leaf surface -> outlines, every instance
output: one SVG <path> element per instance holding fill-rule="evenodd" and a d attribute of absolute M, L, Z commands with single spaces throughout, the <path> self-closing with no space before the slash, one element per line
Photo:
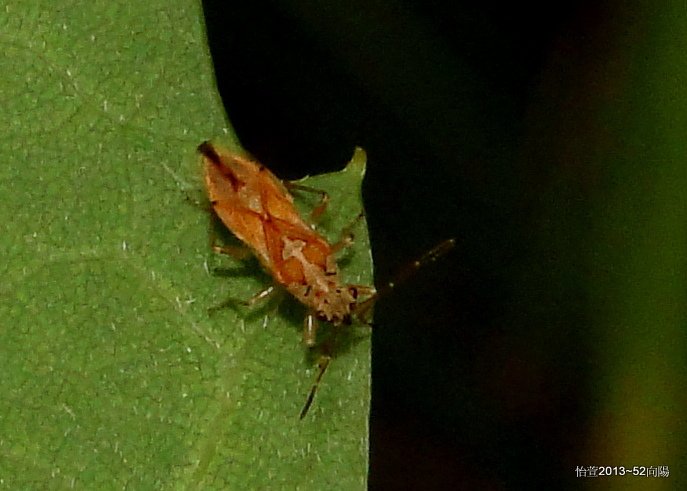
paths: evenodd
<path fill-rule="evenodd" d="M 270 282 L 254 263 L 241 264 L 213 256 L 208 246 L 209 214 L 187 202 L 202 192 L 196 145 L 222 133 L 226 143 L 238 147 L 216 92 L 199 3 L 191 2 L 60 2 L 7 2 L 2 7 L 0 96 L 2 121 L 0 184 L 4 232 L 0 238 L 3 280 L 0 286 L 0 356 L 4 373 L 0 381 L 0 483 L 12 489 L 53 488 L 98 489 L 275 489 L 365 488 L 367 468 L 367 421 L 369 409 L 369 338 L 365 334 L 342 346 L 305 421 L 297 417 L 314 376 L 313 359 L 300 344 L 301 310 L 288 299 L 275 311 L 270 304 L 253 310 L 227 309 L 210 316 L 207 309 L 229 297 L 245 299 Z M 333 202 L 321 227 L 331 239 L 361 211 L 360 187 L 365 161 L 359 159 L 344 172 L 308 179 L 307 184 L 328 190 Z M 347 281 L 370 283 L 371 262 L 364 224 L 359 224 L 354 248 L 343 253 L 342 265 Z M 234 270 L 230 276 L 211 274 L 214 267 Z"/>

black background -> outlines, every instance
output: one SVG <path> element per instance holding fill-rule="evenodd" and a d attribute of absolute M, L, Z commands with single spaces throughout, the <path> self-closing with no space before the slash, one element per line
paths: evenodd
<path fill-rule="evenodd" d="M 446 1 L 306 2 L 204 2 L 207 27 L 220 93 L 242 145 L 283 179 L 341 169 L 357 144 L 369 152 L 364 194 L 378 283 L 444 238 L 456 237 L 457 248 L 437 264 L 426 268 L 377 307 L 373 335 L 370 489 L 559 489 L 572 477 L 585 420 L 585 346 L 576 329 L 584 315 L 584 298 L 562 264 L 575 264 L 576 235 L 552 242 L 557 227 L 546 210 L 555 202 L 577 200 L 576 191 L 553 197 L 547 191 L 556 166 L 537 151 L 541 112 L 553 112 L 540 88 L 553 61 L 584 43 L 586 34 L 602 25 L 605 13 L 598 2 L 450 2 Z"/>

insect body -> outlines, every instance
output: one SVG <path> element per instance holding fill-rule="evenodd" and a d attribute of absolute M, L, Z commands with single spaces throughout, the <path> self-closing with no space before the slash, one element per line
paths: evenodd
<path fill-rule="evenodd" d="M 204 160 L 205 183 L 211 206 L 222 223 L 256 255 L 263 267 L 272 275 L 273 279 L 308 309 L 302 337 L 308 348 L 316 345 L 317 320 L 329 322 L 335 327 L 351 324 L 353 318 L 364 318 L 377 299 L 394 288 L 396 282 L 405 279 L 424 264 L 435 260 L 453 247 L 454 239 L 444 241 L 402 271 L 395 282 L 390 282 L 383 286 L 379 293 L 371 286 L 345 284 L 341 280 L 335 258 L 335 253 L 352 243 L 351 233 L 343 233 L 341 241 L 331 244 L 302 218 L 295 207 L 289 189 L 319 193 L 323 200 L 313 211 L 314 218 L 323 212 L 328 199 L 326 193 L 294 183 L 280 180 L 265 167 L 258 162 L 230 152 L 209 142 L 204 142 L 197 148 Z M 324 351 L 319 361 L 319 372 L 300 415 L 304 417 L 312 402 L 319 383 L 331 360 L 331 354 Z M 272 291 L 272 287 L 256 295 L 253 300 L 264 298 Z M 216 251 L 230 253 L 226 247 L 213 247 Z"/>
<path fill-rule="evenodd" d="M 309 190 L 301 186 L 280 181 L 266 167 L 252 160 L 230 153 L 206 141 L 198 147 L 205 163 L 205 183 L 212 208 L 227 228 L 252 250 L 262 265 L 273 277 L 276 282 L 281 285 L 309 310 L 305 323 L 304 340 L 309 347 L 315 345 L 315 318 L 335 325 L 349 324 L 356 307 L 359 293 L 373 295 L 375 290 L 371 287 L 342 284 L 334 255 L 340 249 L 351 241 L 348 237 L 333 245 L 305 222 L 296 209 L 287 186 Z"/>

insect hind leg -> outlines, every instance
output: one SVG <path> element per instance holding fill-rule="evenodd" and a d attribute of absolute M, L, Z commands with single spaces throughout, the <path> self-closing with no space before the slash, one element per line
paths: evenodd
<path fill-rule="evenodd" d="M 310 219 L 311 223 L 317 223 L 325 212 L 328 206 L 329 200 L 329 194 L 325 191 L 289 181 L 283 181 L 285 187 L 290 191 L 296 191 L 307 192 L 320 195 L 320 202 L 314 207 L 310 214 Z"/>

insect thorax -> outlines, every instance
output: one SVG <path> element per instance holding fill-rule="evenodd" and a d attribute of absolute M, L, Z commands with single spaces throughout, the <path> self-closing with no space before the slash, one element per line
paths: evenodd
<path fill-rule="evenodd" d="M 343 284 L 339 280 L 338 270 L 333 255 L 327 254 L 323 261 L 320 254 L 329 252 L 328 247 L 323 250 L 314 239 L 309 243 L 299 239 L 291 239 L 285 236 L 283 240 L 282 261 L 297 260 L 302 277 L 297 281 L 292 281 L 285 283 L 287 290 L 297 299 L 312 310 L 320 320 L 330 322 L 336 325 L 344 323 L 350 323 L 352 307 L 356 302 L 356 289 Z"/>
<path fill-rule="evenodd" d="M 318 319 L 337 325 L 350 323 L 352 308 L 356 303 L 355 290 L 345 285 L 341 285 L 334 281 L 327 281 L 327 288 L 315 287 L 308 285 L 296 284 L 288 285 L 287 289 L 294 297 L 313 311 Z"/>

